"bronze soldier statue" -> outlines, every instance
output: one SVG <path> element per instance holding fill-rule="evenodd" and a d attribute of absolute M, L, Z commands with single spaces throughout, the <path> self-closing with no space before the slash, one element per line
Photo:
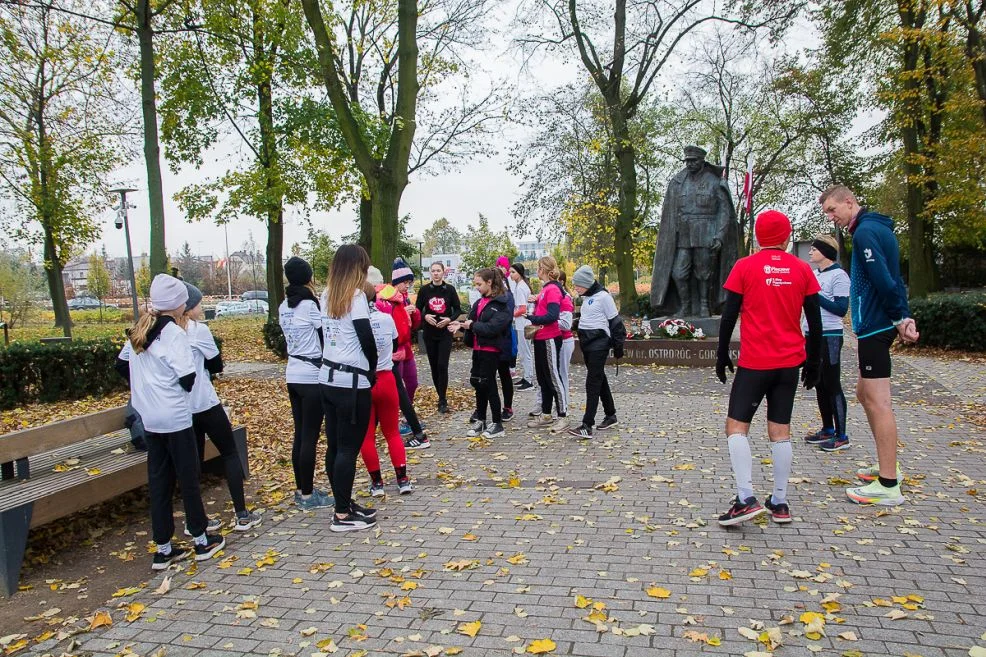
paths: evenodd
<path fill-rule="evenodd" d="M 719 312 L 725 299 L 722 285 L 737 257 L 738 230 L 733 203 L 722 175 L 722 168 L 705 161 L 706 151 L 696 146 L 687 146 L 684 150 L 685 168 L 671 179 L 664 199 L 652 277 L 651 306 L 658 315 L 675 315 L 679 317 L 708 317 Z"/>

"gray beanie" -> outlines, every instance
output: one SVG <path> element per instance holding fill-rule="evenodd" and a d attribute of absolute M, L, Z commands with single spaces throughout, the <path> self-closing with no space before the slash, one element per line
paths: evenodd
<path fill-rule="evenodd" d="M 175 310 L 184 305 L 188 299 L 188 292 L 183 282 L 164 273 L 155 275 L 150 287 L 150 299 L 153 310 L 160 312 L 165 312 Z"/>
<path fill-rule="evenodd" d="M 185 304 L 186 310 L 191 310 L 201 303 L 203 296 L 202 292 L 195 286 L 183 281 L 188 293 L 188 299 Z"/>
<path fill-rule="evenodd" d="M 590 288 L 595 281 L 595 276 L 592 268 L 588 265 L 583 265 L 576 270 L 572 278 L 572 284 L 579 287 Z"/>

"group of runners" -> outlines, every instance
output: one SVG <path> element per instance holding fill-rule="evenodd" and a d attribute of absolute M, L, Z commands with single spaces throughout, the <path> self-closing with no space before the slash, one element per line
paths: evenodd
<path fill-rule="evenodd" d="M 448 413 L 449 361 L 456 333 L 471 350 L 470 380 L 476 403 L 469 421 L 468 436 L 499 439 L 514 416 L 514 391 L 534 390 L 537 398 L 526 427 L 567 433 L 584 440 L 619 423 L 606 371 L 608 357 L 621 358 L 626 332 L 613 299 L 586 265 L 574 271 L 571 292 L 555 259 L 546 256 L 537 262 L 538 292 L 533 294 L 524 265 L 502 258 L 473 274 L 474 298 L 465 310 L 440 261 L 429 266 L 430 279 L 410 302 L 414 273 L 402 259 L 395 260 L 388 283 L 361 246 L 350 244 L 336 250 L 324 291 L 316 289 L 311 265 L 297 256 L 285 262 L 285 299 L 277 311 L 287 350 L 286 382 L 294 424 L 292 452 L 296 505 L 305 511 L 333 507 L 332 532 L 368 529 L 376 524 L 376 510 L 353 500 L 358 456 L 363 456 L 373 498 L 387 493 L 376 442 L 376 426 L 381 428 L 400 495 L 414 490 L 407 468 L 407 450 L 432 446 L 414 407 L 418 384 L 413 337 L 419 327 L 437 395 L 437 412 Z M 791 221 L 773 209 L 758 215 L 754 228 L 759 250 L 737 261 L 724 284 L 727 296 L 721 323 L 715 373 L 723 384 L 734 370 L 725 431 L 737 496 L 718 522 L 727 527 L 767 513 L 778 523 L 792 522 L 787 490 L 793 456 L 790 423 L 799 381 L 816 391 L 823 427 L 805 438 L 828 452 L 847 448 L 846 403 L 840 380 L 843 317 L 850 311 L 858 342 L 859 374 L 856 390 L 876 441 L 878 465 L 857 472 L 864 485 L 847 489 L 847 496 L 856 503 L 887 505 L 902 504 L 896 425 L 890 399 L 890 347 L 896 337 L 911 343 L 919 338 L 900 273 L 898 248 L 890 218 L 860 207 L 851 190 L 837 185 L 820 196 L 821 209 L 835 225 L 853 234 L 851 282 L 838 264 L 838 242 L 829 236 L 816 237 L 809 255 L 814 269 L 789 252 Z M 245 508 L 241 470 L 230 424 L 210 380 L 223 366 L 208 326 L 199 321 L 201 292 L 163 273 L 151 282 L 150 308 L 131 330 L 117 366 L 130 381 L 133 407 L 142 416 L 147 435 L 152 527 L 157 548 L 152 568 L 165 568 L 188 553 L 173 545 L 172 490 L 179 482 L 196 559 L 209 559 L 224 545 L 220 519 L 205 516 L 197 482 L 206 433 L 221 452 L 236 513 L 233 529 L 247 530 L 261 523 L 261 516 Z M 756 411 L 765 399 L 774 486 L 761 505 L 754 491 L 749 430 Z M 569 425 L 569 366 L 577 334 L 586 368 L 586 407 L 578 426 Z M 316 449 L 323 427 L 328 440 L 324 466 L 332 491 L 315 488 Z M 742 319 L 739 360 L 735 369 L 728 348 L 737 321 Z M 602 422 L 595 424 L 600 400 L 603 406 Z"/>

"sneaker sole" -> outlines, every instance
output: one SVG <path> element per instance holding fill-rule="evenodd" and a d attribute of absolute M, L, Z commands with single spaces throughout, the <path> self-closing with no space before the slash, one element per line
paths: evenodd
<path fill-rule="evenodd" d="M 791 516 L 781 517 L 776 516 L 772 513 L 770 513 L 772 521 L 778 524 L 790 524 L 793 519 Z"/>
<path fill-rule="evenodd" d="M 413 488 L 413 487 L 403 489 L 399 489 L 399 494 L 402 495 L 408 495 L 412 493 L 414 489 Z"/>
<path fill-rule="evenodd" d="M 505 431 L 500 431 L 502 432 L 497 432 L 493 433 L 489 432 L 484 432 L 481 437 L 490 438 L 496 438 L 505 435 Z"/>
<path fill-rule="evenodd" d="M 761 507 L 760 509 L 732 518 L 725 520 L 719 520 L 718 522 L 720 526 L 732 526 L 749 520 L 768 512 L 765 508 Z"/>
<path fill-rule="evenodd" d="M 598 431 L 605 431 L 619 426 L 619 422 L 618 421 L 610 425 L 604 426 L 606 427 L 600 426 L 596 427 L 597 432 Z"/>
<path fill-rule="evenodd" d="M 186 551 L 184 554 L 165 563 L 152 563 L 151 569 L 157 571 L 166 570 L 173 565 L 178 563 L 184 560 L 188 557 L 188 553 Z"/>
<path fill-rule="evenodd" d="M 371 523 L 362 523 L 358 526 L 354 524 L 350 525 L 338 525 L 334 523 L 330 526 L 330 530 L 333 532 L 339 533 L 365 530 L 373 527 L 377 524 L 375 522 Z"/>
<path fill-rule="evenodd" d="M 430 442 L 426 443 L 423 443 L 419 445 L 415 446 L 406 446 L 405 445 L 406 449 L 418 450 L 425 449 L 429 449 L 431 446 Z"/>
<path fill-rule="evenodd" d="M 202 554 L 196 553 L 195 558 L 196 561 L 203 561 L 211 559 L 214 555 L 225 547 L 225 538 L 219 544 L 215 546 L 207 552 Z"/>
<path fill-rule="evenodd" d="M 858 496 L 855 496 L 847 491 L 846 495 L 851 502 L 861 505 L 884 506 L 894 507 L 899 506 L 905 503 L 906 498 L 902 497 L 898 498 L 866 498 Z"/>
<path fill-rule="evenodd" d="M 371 491 L 370 493 L 371 497 L 378 498 L 384 497 L 386 495 L 385 491 Z"/>
<path fill-rule="evenodd" d="M 245 524 L 240 524 L 238 521 L 234 526 L 234 530 L 244 532 L 261 525 L 262 520 L 258 519 Z"/>
<path fill-rule="evenodd" d="M 821 445 L 820 450 L 827 453 L 830 453 L 838 451 L 842 451 L 850 448 L 850 444 L 848 443 L 843 445 L 830 448 L 825 448 L 827 447 Z"/>

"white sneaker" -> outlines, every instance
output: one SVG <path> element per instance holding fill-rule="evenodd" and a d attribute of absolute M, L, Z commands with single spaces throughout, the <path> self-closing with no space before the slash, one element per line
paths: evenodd
<path fill-rule="evenodd" d="M 560 417 L 550 426 L 549 431 L 553 433 L 559 433 L 567 430 L 569 426 L 569 421 L 567 417 Z"/>
<path fill-rule="evenodd" d="M 472 437 L 480 436 L 486 429 L 486 425 L 482 420 L 478 420 L 474 422 L 471 428 L 467 433 L 467 436 Z"/>
<path fill-rule="evenodd" d="M 555 423 L 555 419 L 549 414 L 541 414 L 536 417 L 527 423 L 527 428 L 546 428 L 551 426 Z"/>

